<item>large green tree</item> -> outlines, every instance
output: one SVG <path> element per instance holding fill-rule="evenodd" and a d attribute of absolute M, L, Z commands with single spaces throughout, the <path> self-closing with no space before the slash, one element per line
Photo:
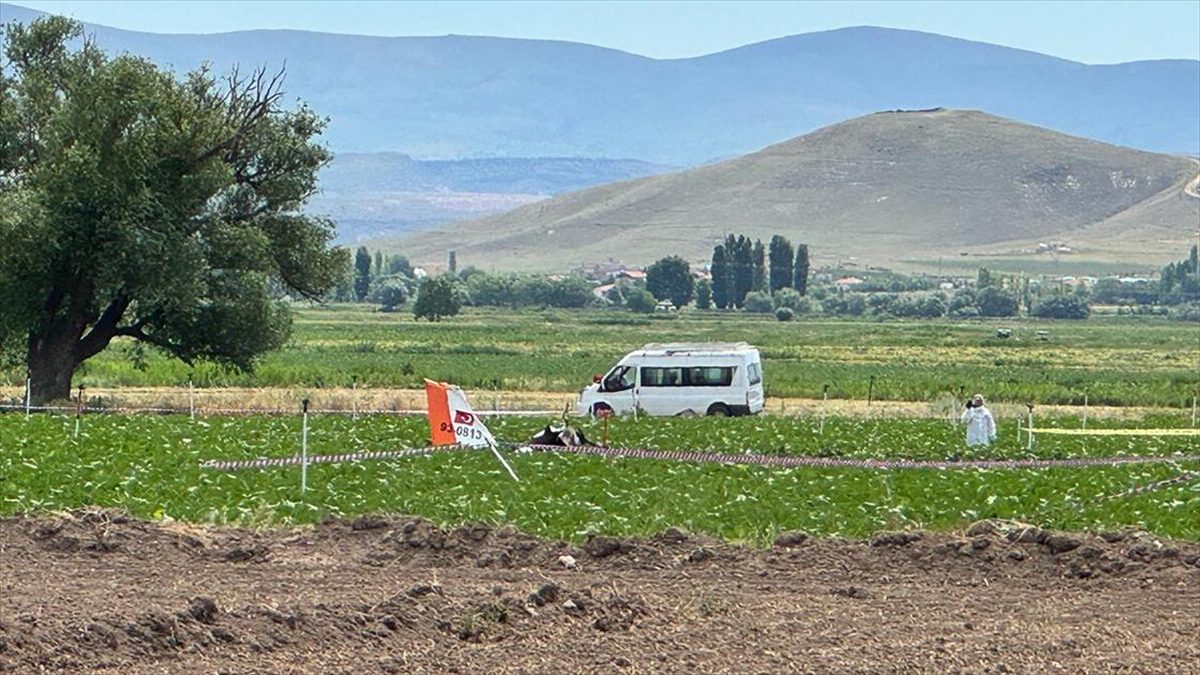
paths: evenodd
<path fill-rule="evenodd" d="M 806 295 L 810 265 L 809 258 L 809 252 L 807 244 L 798 244 L 795 251 L 792 287 L 802 296 Z"/>
<path fill-rule="evenodd" d="M 463 289 L 461 283 L 456 276 L 449 274 L 427 279 L 420 285 L 413 310 L 415 320 L 425 318 L 431 321 L 438 321 L 442 318 L 457 315 L 461 310 L 463 298 Z"/>
<path fill-rule="evenodd" d="M 694 290 L 694 281 L 688 262 L 677 256 L 669 256 L 661 259 L 646 268 L 646 289 L 658 300 L 668 299 L 677 307 L 682 308 L 692 299 Z"/>
<path fill-rule="evenodd" d="M 752 256 L 754 266 L 752 282 L 752 291 L 765 292 L 769 292 L 769 284 L 766 261 L 766 253 L 765 248 L 761 240 L 756 240 L 753 247 Z"/>
<path fill-rule="evenodd" d="M 747 293 L 753 290 L 755 267 L 752 241 L 743 235 L 735 236 L 731 234 L 726 237 L 725 246 L 726 254 L 731 263 L 733 280 L 731 297 L 729 303 L 731 307 L 741 308 Z"/>
<path fill-rule="evenodd" d="M 715 306 L 719 309 L 724 309 L 732 307 L 733 286 L 733 272 L 729 255 L 724 244 L 715 245 L 712 257 L 710 270 L 712 279 L 712 299 Z"/>
<path fill-rule="evenodd" d="M 302 214 L 302 204 L 315 191 L 317 170 L 330 159 L 327 151 L 313 142 L 325 123 L 304 106 L 289 112 L 280 107 L 282 74 L 272 77 L 261 71 L 216 79 L 203 69 L 180 78 L 130 54 L 111 58 L 81 36 L 80 25 L 58 16 L 3 28 L 5 48 L 0 73 L 0 350 L 10 363 L 25 359 L 35 402 L 68 397 L 75 368 L 122 337 L 145 342 L 188 362 L 204 358 L 248 369 L 257 355 L 282 345 L 290 332 L 290 314 L 279 298 L 283 292 L 316 299 L 332 287 L 349 262 L 341 251 L 327 248 L 334 232 L 331 222 Z"/>
<path fill-rule="evenodd" d="M 357 301 L 362 302 L 366 300 L 371 290 L 372 264 L 372 258 L 367 248 L 363 246 L 357 249 L 355 254 L 354 261 L 355 272 L 354 275 L 354 293 Z"/>
<path fill-rule="evenodd" d="M 770 241 L 768 249 L 769 267 L 769 290 L 773 293 L 783 288 L 792 287 L 792 280 L 794 256 L 794 249 L 789 240 L 780 235 L 774 235 Z"/>

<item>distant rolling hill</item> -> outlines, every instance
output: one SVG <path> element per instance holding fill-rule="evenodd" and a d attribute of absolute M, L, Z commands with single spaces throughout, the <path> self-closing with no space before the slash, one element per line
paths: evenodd
<path fill-rule="evenodd" d="M 338 224 L 339 240 L 346 243 L 430 228 L 447 221 L 490 215 L 560 194 L 604 183 L 664 173 L 674 168 L 637 161 L 576 158 L 498 158 L 455 160 L 417 160 L 400 153 L 338 153 L 320 175 L 321 193 L 310 202 L 310 211 L 332 216 Z"/>
<path fill-rule="evenodd" d="M 845 119 L 882 109 L 948 107 L 980 109 L 1072 134 L 1159 152 L 1200 154 L 1200 60 L 1148 61 L 1110 65 L 1087 65 L 1026 51 L 913 31 L 860 27 L 787 37 L 694 58 L 655 59 L 579 43 L 464 36 L 418 37 L 372 37 L 283 30 L 263 30 L 207 35 L 159 35 L 89 25 L 99 45 L 111 51 L 129 51 L 185 71 L 208 61 L 220 73 L 236 63 L 277 69 L 286 64 L 288 95 L 306 100 L 318 112 L 332 119 L 325 137 L 338 152 L 396 151 L 422 158 L 533 157 L 631 157 L 662 164 L 692 165 L 745 153 Z M 28 21 L 41 13 L 0 3 L 0 21 Z"/>
<path fill-rule="evenodd" d="M 976 111 L 940 110 L 877 113 L 833 125 L 745 156 L 701 168 L 598 187 L 532 204 L 501 215 L 455 224 L 394 243 L 416 261 L 437 264 L 450 248 L 457 251 L 459 263 L 488 268 L 564 269 L 576 263 L 615 257 L 631 263 L 647 263 L 673 253 L 698 261 L 709 258 L 713 244 L 728 232 L 742 232 L 765 239 L 776 232 L 809 244 L 818 263 L 856 260 L 861 264 L 887 265 L 971 254 L 1018 257 L 1041 241 L 1060 241 L 1075 249 L 1071 256 L 1124 261 L 1165 261 L 1183 256 L 1200 229 L 1200 199 L 1185 193 L 1185 185 L 1198 174 L 1196 160 L 1123 148 L 1063 134 Z"/>

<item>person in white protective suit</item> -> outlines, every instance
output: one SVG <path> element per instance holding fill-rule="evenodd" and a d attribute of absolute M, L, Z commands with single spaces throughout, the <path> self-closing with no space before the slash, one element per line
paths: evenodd
<path fill-rule="evenodd" d="M 987 445 L 996 439 L 996 427 L 994 419 L 990 411 L 985 407 L 982 395 L 976 394 L 967 404 L 966 409 L 963 413 L 961 419 L 966 425 L 966 442 L 968 446 Z"/>

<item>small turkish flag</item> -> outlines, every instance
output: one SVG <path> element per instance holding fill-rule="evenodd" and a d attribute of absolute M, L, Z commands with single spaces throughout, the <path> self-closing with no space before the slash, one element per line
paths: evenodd
<path fill-rule="evenodd" d="M 463 411 L 455 411 L 454 418 L 454 423 L 458 424 L 472 425 L 476 422 L 473 414 Z"/>

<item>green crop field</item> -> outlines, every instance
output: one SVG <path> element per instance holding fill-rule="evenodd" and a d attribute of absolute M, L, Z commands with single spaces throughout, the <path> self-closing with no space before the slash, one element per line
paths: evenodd
<path fill-rule="evenodd" d="M 632 348 L 654 341 L 747 341 L 762 348 L 769 396 L 820 398 L 826 387 L 831 398 L 867 399 L 868 393 L 878 399 L 929 401 L 980 390 L 996 401 L 1078 404 L 1087 396 L 1092 404 L 1187 407 L 1200 390 L 1200 326 L 1145 318 L 1118 317 L 1080 322 L 1020 320 L 996 321 L 855 321 L 819 319 L 782 323 L 763 315 L 686 312 L 674 317 L 641 317 L 619 311 L 516 311 L 469 309 L 464 315 L 437 323 L 415 322 L 409 314 L 380 314 L 360 307 L 308 308 L 298 313 L 293 339 L 283 351 L 266 355 L 253 373 L 242 373 L 204 363 L 192 368 L 154 352 L 144 352 L 125 342 L 83 365 L 74 382 L 92 387 L 182 386 L 192 377 L 198 387 L 234 386 L 311 388 L 348 386 L 354 377 L 365 387 L 419 387 L 424 377 L 454 382 L 468 389 L 576 392 Z M 8 386 L 20 386 L 24 373 L 12 369 L 3 375 Z M 999 327 L 1014 329 L 1010 339 L 994 337 Z"/>
<path fill-rule="evenodd" d="M 418 514 L 442 523 L 509 523 L 548 537 L 577 539 L 590 532 L 644 536 L 674 526 L 749 543 L 767 543 L 781 530 L 802 530 L 817 534 L 859 536 L 890 529 L 950 529 L 984 518 L 1014 519 L 1046 527 L 1092 531 L 1136 525 L 1166 536 L 1200 540 L 1200 485 L 1190 482 L 1135 496 L 1107 499 L 1132 487 L 1200 468 L 1200 461 L 1120 467 L 1001 470 L 895 470 L 746 467 L 507 451 L 507 457 L 523 480 L 514 483 L 487 452 L 457 452 L 400 460 L 311 466 L 308 493 L 300 495 L 298 467 L 227 472 L 199 468 L 202 460 L 290 456 L 298 452 L 300 421 L 293 417 L 212 417 L 88 415 L 81 420 L 79 437 L 74 436 L 75 420 L 68 416 L 0 414 L 0 514 L 51 511 L 91 505 L 118 508 L 149 518 L 170 517 L 194 522 L 263 525 L 316 522 L 324 517 L 380 513 Z M 832 456 L 940 459 L 964 451 L 960 426 L 937 420 L 804 419 L 762 416 L 730 419 L 616 419 L 610 425 L 611 445 Z M 1106 456 L 1127 454 L 1183 456 L 1200 453 L 1198 437 L 1040 437 L 1032 454 L 1025 450 L 1012 423 L 1004 423 L 996 446 L 966 456 L 992 458 Z M 322 416 L 311 418 L 310 453 L 323 454 L 424 446 L 429 436 L 424 418 Z M 545 421 L 504 417 L 488 422 L 499 440 L 522 441 Z M 1143 420 L 1139 426 L 1182 426 L 1189 422 L 1183 414 Z M 1044 425 L 1079 426 L 1080 419 L 1044 419 Z M 600 431 L 594 422 L 586 430 L 595 437 Z"/>

